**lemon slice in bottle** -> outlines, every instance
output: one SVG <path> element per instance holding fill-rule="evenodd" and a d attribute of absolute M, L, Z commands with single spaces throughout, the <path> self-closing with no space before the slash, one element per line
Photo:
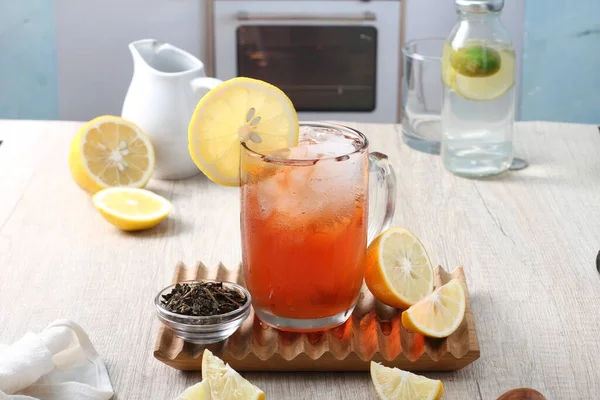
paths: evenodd
<path fill-rule="evenodd" d="M 188 133 L 188 142 L 190 155 L 202 172 L 213 181 L 219 184 L 229 186 L 240 186 L 240 142 L 245 141 L 252 144 L 252 149 L 265 154 L 270 151 L 297 145 L 299 132 L 298 117 L 291 101 L 280 89 L 263 81 L 242 77 L 228 80 L 210 91 L 199 101 L 189 124 Z"/>
<path fill-rule="evenodd" d="M 465 293 L 461 283 L 458 279 L 452 279 L 451 281 L 435 290 L 432 294 L 421 300 L 402 313 L 402 324 L 408 329 L 426 336 L 436 338 L 443 338 L 451 335 L 460 325 L 464 318 L 466 306 L 466 302 Z"/>
<path fill-rule="evenodd" d="M 484 52 L 485 46 L 476 43 L 472 43 L 454 51 L 449 44 L 445 45 L 442 57 L 442 79 L 445 85 L 449 87 L 462 97 L 474 101 L 488 101 L 496 99 L 507 93 L 515 85 L 515 55 L 513 50 L 506 48 L 490 48 Z"/>
<path fill-rule="evenodd" d="M 375 388 L 376 393 L 380 400 L 398 400 L 402 399 L 411 400 L 438 400 L 442 398 L 444 391 L 442 382 L 438 380 L 434 380 L 409 372 L 395 368 L 386 367 L 372 361 L 370 365 L 370 375 Z"/>

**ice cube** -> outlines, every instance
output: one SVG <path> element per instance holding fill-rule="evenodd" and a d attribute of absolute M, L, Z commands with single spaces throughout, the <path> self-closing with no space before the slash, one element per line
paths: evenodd
<path fill-rule="evenodd" d="M 270 157 L 282 159 L 288 159 L 291 152 L 290 148 L 281 148 L 272 151 L 268 154 Z"/>
<path fill-rule="evenodd" d="M 304 160 L 312 158 L 309 155 L 309 147 L 311 146 L 304 145 L 300 145 L 302 146 L 297 146 L 289 148 L 288 160 L 289 159 Z"/>
<path fill-rule="evenodd" d="M 308 145 L 300 145 L 295 147 L 287 148 L 283 148 L 271 151 L 268 156 L 278 159 L 289 159 L 302 160 L 311 159 L 308 155 Z"/>
<path fill-rule="evenodd" d="M 346 140 L 345 141 L 335 142 L 327 142 L 312 144 L 301 143 L 297 146 L 289 148 L 278 149 L 271 152 L 269 155 L 276 158 L 298 160 L 308 160 L 337 157 L 350 154 L 354 152 L 355 148 L 351 143 Z"/>
<path fill-rule="evenodd" d="M 337 157 L 350 154 L 355 151 L 354 146 L 346 140 L 344 141 L 329 141 L 311 145 L 307 146 L 308 152 L 307 156 L 310 158 L 314 158 L 317 159 L 322 158 Z"/>

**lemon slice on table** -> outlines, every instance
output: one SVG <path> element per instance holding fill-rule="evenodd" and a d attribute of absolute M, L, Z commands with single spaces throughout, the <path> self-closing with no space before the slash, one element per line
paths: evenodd
<path fill-rule="evenodd" d="M 94 119 L 83 125 L 76 134 L 71 144 L 69 158 L 69 168 L 74 179 L 79 186 L 92 194 L 104 188 L 119 186 L 140 188 L 145 186 L 153 174 L 155 163 L 155 156 L 153 147 L 147 135 L 135 124 L 122 118 L 114 116 L 103 116 Z"/>
<path fill-rule="evenodd" d="M 208 349 L 204 349 L 202 364 L 202 376 L 203 380 L 208 382 L 210 389 L 212 399 L 243 400 L 261 400 L 265 399 L 265 393 L 242 377 L 240 374 L 220 359 L 212 354 Z"/>
<path fill-rule="evenodd" d="M 431 293 L 433 289 L 433 271 L 431 263 L 425 248 L 416 236 L 408 230 L 401 228 L 390 228 L 378 236 L 369 246 L 367 250 L 365 280 L 367 286 L 375 298 L 388 305 L 398 308 L 407 308 Z"/>
<path fill-rule="evenodd" d="M 370 375 L 375 388 L 376 393 L 380 400 L 437 400 L 441 399 L 444 393 L 442 381 L 429 379 L 425 377 L 395 368 L 386 367 L 372 361 L 370 365 Z"/>
<path fill-rule="evenodd" d="M 92 198 L 93 204 L 100 213 L 106 220 L 120 229 L 129 231 L 147 229 L 156 225 L 165 219 L 172 209 L 171 203 L 163 197 L 144 189 L 115 187 L 102 190 L 96 193 Z"/>
<path fill-rule="evenodd" d="M 200 100 L 189 123 L 188 134 L 189 151 L 192 158 L 201 171 L 214 182 L 228 186 L 240 186 L 240 141 L 252 142 L 252 149 L 264 153 L 273 150 L 295 146 L 298 141 L 299 128 L 297 114 L 290 99 L 279 89 L 263 81 L 240 77 L 228 80 L 210 91 Z"/>
<path fill-rule="evenodd" d="M 402 313 L 402 324 L 409 330 L 420 333 L 426 336 L 437 338 L 441 338 L 449 336 L 459 327 L 464 318 L 466 306 L 466 302 L 465 293 L 461 283 L 458 279 L 452 279 L 451 281 L 435 290 L 432 294 L 421 300 Z"/>
<path fill-rule="evenodd" d="M 202 381 L 188 388 L 174 400 L 211 400 L 210 394 L 210 390 L 207 382 Z"/>

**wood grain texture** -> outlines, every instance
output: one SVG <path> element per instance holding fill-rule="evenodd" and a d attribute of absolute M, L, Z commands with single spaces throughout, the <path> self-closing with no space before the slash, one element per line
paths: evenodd
<path fill-rule="evenodd" d="M 398 175 L 398 204 L 393 225 L 409 228 L 422 239 L 435 265 L 464 265 L 481 349 L 481 359 L 458 372 L 425 374 L 444 381 L 447 400 L 495 399 L 508 390 L 520 387 L 534 388 L 552 400 L 597 400 L 600 393 L 598 358 L 600 351 L 600 277 L 594 265 L 600 245 L 600 136 L 595 126 L 533 122 L 517 124 L 516 138 L 517 155 L 530 161 L 530 168 L 493 179 L 469 180 L 456 177 L 443 170 L 439 157 L 414 151 L 396 141 L 401 129 L 393 125 L 354 125 L 369 136 L 372 150 L 387 153 Z M 181 182 L 151 181 L 149 187 L 172 201 L 175 210 L 165 222 L 150 231 L 124 234 L 105 222 L 92 206 L 90 198 L 73 183 L 67 167 L 68 144 L 81 123 L 59 122 L 0 121 L 0 150 L 0 343 L 11 343 L 29 331 L 40 331 L 56 318 L 70 318 L 83 326 L 106 363 L 119 400 L 170 399 L 200 379 L 200 374 L 177 371 L 152 358 L 159 322 L 154 315 L 152 297 L 171 280 L 174 262 L 237 265 L 241 261 L 239 227 L 239 194 L 237 189 L 220 187 L 200 176 Z M 270 399 L 376 399 L 368 373 L 262 373 L 243 374 L 268 393 Z"/>
<path fill-rule="evenodd" d="M 227 341 L 207 346 L 186 343 L 169 329 L 160 326 L 154 352 L 155 358 L 174 368 L 182 370 L 201 370 L 203 349 L 208 348 L 238 371 L 369 371 L 371 360 L 384 363 L 388 366 L 413 371 L 451 371 L 463 368 L 479 358 L 480 351 L 463 268 L 459 266 L 449 274 L 439 265 L 434 272 L 434 287 L 438 288 L 457 277 L 468 296 L 464 321 L 450 337 L 441 340 L 425 338 L 421 335 L 406 330 L 400 321 L 401 311 L 377 302 L 364 283 L 355 310 L 346 323 L 328 331 L 305 334 L 278 331 L 261 323 L 253 311 L 240 327 Z M 233 282 L 244 285 L 244 279 L 241 267 L 228 270 L 222 263 L 216 268 L 207 268 L 202 262 L 188 267 L 180 261 L 175 267 L 172 283 L 202 279 L 214 279 Z"/>

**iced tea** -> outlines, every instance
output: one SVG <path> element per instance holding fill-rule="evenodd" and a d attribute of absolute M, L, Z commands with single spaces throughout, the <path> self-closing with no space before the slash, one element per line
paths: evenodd
<path fill-rule="evenodd" d="M 268 155 L 260 155 L 244 146 L 241 157 L 242 179 L 241 204 L 241 222 L 244 272 L 247 286 L 253 298 L 253 305 L 259 317 L 269 324 L 288 329 L 308 330 L 334 326 L 345 321 L 354 307 L 362 285 L 367 238 L 368 182 L 368 156 L 366 139 L 362 135 L 351 130 L 334 129 L 323 126 L 302 126 L 298 147 L 277 150 Z"/>

